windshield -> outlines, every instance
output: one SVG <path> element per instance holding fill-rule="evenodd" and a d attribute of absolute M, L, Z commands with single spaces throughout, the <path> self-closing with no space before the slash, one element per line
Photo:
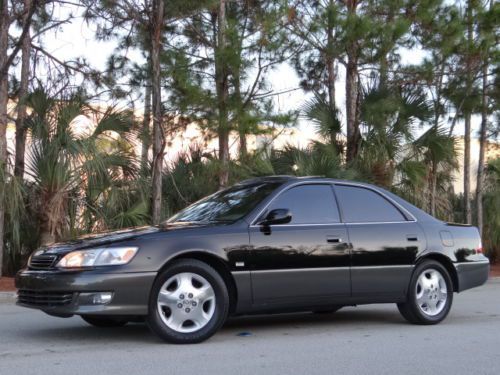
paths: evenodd
<path fill-rule="evenodd" d="M 218 192 L 191 205 L 170 218 L 166 223 L 181 222 L 233 222 L 244 217 L 249 213 L 261 202 L 273 192 L 281 183 L 260 182 L 251 184 L 237 185 Z"/>

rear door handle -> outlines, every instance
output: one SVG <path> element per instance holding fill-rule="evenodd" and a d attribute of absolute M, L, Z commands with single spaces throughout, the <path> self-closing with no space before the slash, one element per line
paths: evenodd
<path fill-rule="evenodd" d="M 415 242 L 419 241 L 418 240 L 418 236 L 416 235 L 407 235 L 406 237 L 408 241 Z"/>

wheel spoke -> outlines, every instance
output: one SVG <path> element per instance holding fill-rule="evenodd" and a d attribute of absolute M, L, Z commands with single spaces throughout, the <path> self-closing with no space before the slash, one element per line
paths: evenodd
<path fill-rule="evenodd" d="M 178 299 L 175 293 L 170 292 L 166 290 L 161 290 L 158 296 L 158 302 L 159 304 L 167 306 L 171 308 L 177 305 L 177 301 Z"/>
<path fill-rule="evenodd" d="M 193 288 L 192 279 L 192 275 L 187 273 L 182 273 L 178 275 L 177 280 L 178 289 L 181 291 L 189 290 Z"/>
<path fill-rule="evenodd" d="M 445 292 L 440 291 L 439 295 L 438 300 L 444 302 L 447 300 L 447 294 L 446 290 Z"/>
<path fill-rule="evenodd" d="M 184 324 L 185 320 L 183 317 L 177 316 L 175 318 L 171 320 L 170 327 L 171 328 L 177 331 L 181 331 Z"/>
<path fill-rule="evenodd" d="M 425 303 L 427 302 L 427 298 L 424 293 L 423 294 L 422 292 L 420 296 L 417 296 L 417 302 L 419 306 L 420 306 Z"/>
<path fill-rule="evenodd" d="M 195 297 L 200 301 L 198 302 L 203 303 L 208 300 L 212 298 L 214 298 L 214 293 L 212 287 L 208 284 L 207 284 L 196 290 Z"/>
<path fill-rule="evenodd" d="M 427 277 L 425 273 L 423 273 L 419 278 L 419 282 L 423 289 L 426 290 L 430 289 L 430 281 Z"/>
<path fill-rule="evenodd" d="M 211 317 L 211 315 L 204 312 L 203 308 L 198 308 L 200 309 L 196 309 L 190 317 L 190 321 L 191 320 L 201 328 L 207 324 Z"/>
<path fill-rule="evenodd" d="M 440 274 L 437 273 L 437 271 L 432 271 L 430 274 L 429 283 L 430 281 L 431 288 L 435 288 L 439 287 L 440 278 Z"/>

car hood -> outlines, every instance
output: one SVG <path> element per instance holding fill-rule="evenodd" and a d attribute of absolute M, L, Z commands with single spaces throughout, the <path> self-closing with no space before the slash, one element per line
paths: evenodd
<path fill-rule="evenodd" d="M 71 251 L 106 246 L 112 244 L 118 244 L 123 241 L 132 240 L 147 235 L 154 235 L 155 233 L 166 232 L 170 232 L 189 229 L 190 228 L 198 228 L 203 226 L 207 226 L 210 224 L 178 223 L 174 224 L 164 224 L 157 226 L 150 226 L 131 228 L 120 230 L 87 235 L 81 236 L 73 240 L 49 245 L 43 246 L 37 250 L 36 254 L 56 254 L 65 253 Z"/>

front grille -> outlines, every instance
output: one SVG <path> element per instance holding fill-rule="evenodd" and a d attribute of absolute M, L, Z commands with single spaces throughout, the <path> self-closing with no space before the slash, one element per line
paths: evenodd
<path fill-rule="evenodd" d="M 18 291 L 18 302 L 22 304 L 35 306 L 38 307 L 52 307 L 63 306 L 71 304 L 73 297 L 73 292 L 51 292 L 28 290 L 24 290 L 22 289 Z"/>
<path fill-rule="evenodd" d="M 57 255 L 51 254 L 44 254 L 40 255 L 36 255 L 32 256 L 30 261 L 29 264 L 29 268 L 37 270 L 48 269 L 52 268 L 57 258 Z"/>

